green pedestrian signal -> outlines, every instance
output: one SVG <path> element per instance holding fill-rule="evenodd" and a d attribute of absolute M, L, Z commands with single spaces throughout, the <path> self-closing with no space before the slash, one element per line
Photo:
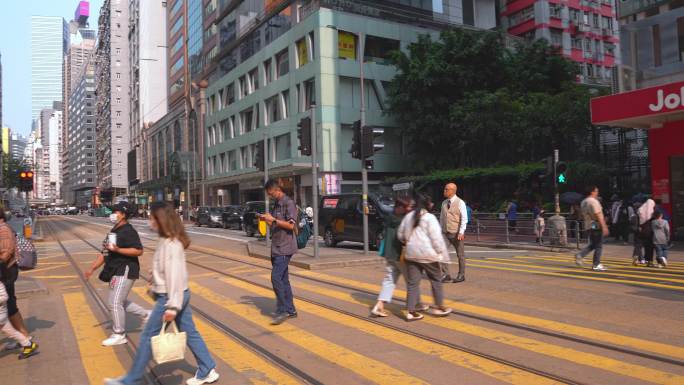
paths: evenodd
<path fill-rule="evenodd" d="M 566 170 L 567 172 L 567 164 L 563 162 L 558 162 L 556 166 L 557 183 L 559 184 L 563 184 L 567 183 Z"/>
<path fill-rule="evenodd" d="M 558 174 L 558 183 L 562 184 L 566 183 L 566 178 L 564 174 L 560 174 L 559 176 Z"/>

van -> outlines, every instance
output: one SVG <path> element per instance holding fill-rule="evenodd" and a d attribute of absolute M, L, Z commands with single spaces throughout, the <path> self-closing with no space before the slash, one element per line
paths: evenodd
<path fill-rule="evenodd" d="M 319 232 L 323 234 L 325 245 L 329 247 L 334 247 L 341 241 L 363 242 L 363 221 L 362 198 L 360 193 L 346 194 L 328 195 L 321 197 L 318 222 Z M 369 229 L 369 246 L 374 249 L 378 248 L 382 239 L 385 219 L 393 213 L 393 199 L 384 196 L 371 194 L 368 199 L 369 213 L 368 217 Z"/>

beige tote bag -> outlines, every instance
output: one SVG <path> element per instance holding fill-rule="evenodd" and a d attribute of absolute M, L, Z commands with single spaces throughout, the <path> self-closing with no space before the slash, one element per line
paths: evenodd
<path fill-rule="evenodd" d="M 160 334 L 151 338 L 151 345 L 154 361 L 158 364 L 183 360 L 187 340 L 187 336 L 185 332 L 179 332 L 175 322 L 171 322 L 173 330 L 171 333 L 167 333 L 166 329 L 169 323 L 164 321 Z"/>

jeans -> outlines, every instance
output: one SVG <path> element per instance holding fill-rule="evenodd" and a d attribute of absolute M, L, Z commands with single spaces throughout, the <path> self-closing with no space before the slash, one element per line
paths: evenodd
<path fill-rule="evenodd" d="M 405 275 L 406 271 L 405 265 L 398 261 L 389 261 L 388 259 L 386 266 L 386 274 L 382 282 L 382 287 L 377 299 L 386 303 L 391 303 L 393 297 L 393 293 L 396 287 L 396 284 L 402 274 Z"/>
<path fill-rule="evenodd" d="M 152 356 L 151 345 L 151 338 L 159 334 L 162 327 L 162 317 L 165 311 L 165 305 L 167 301 L 167 294 L 158 294 L 156 298 L 156 302 L 151 314 L 150 318 L 141 334 L 137 351 L 131 368 L 128 373 L 121 381 L 123 383 L 127 385 L 135 385 L 141 380 L 144 374 L 146 366 Z M 187 333 L 187 344 L 194 356 L 199 366 L 196 377 L 200 379 L 206 378 L 209 374 L 216 366 L 215 362 L 212 358 L 205 343 L 197 330 L 193 321 L 191 309 L 189 306 L 190 294 L 189 290 L 185 290 L 184 295 L 183 307 L 177 315 L 175 321 L 180 331 Z"/>
<path fill-rule="evenodd" d="M 271 256 L 272 269 L 271 280 L 277 303 L 276 314 L 282 314 L 286 313 L 291 314 L 295 314 L 296 312 L 293 301 L 293 297 L 291 285 L 289 279 L 289 272 L 288 267 L 291 255 L 285 256 Z"/>
<path fill-rule="evenodd" d="M 654 244 L 655 249 L 658 262 L 662 262 L 663 259 L 667 259 L 667 255 L 668 245 L 664 244 Z"/>
<path fill-rule="evenodd" d="M 588 246 L 583 249 L 578 254 L 583 258 L 593 250 L 594 251 L 593 260 L 593 266 L 597 266 L 601 263 L 602 245 L 603 238 L 602 229 L 591 229 L 588 234 L 589 242 Z"/>
<path fill-rule="evenodd" d="M 136 280 L 128 279 L 128 267 L 126 267 L 125 272 L 123 276 L 116 276 L 112 277 L 109 286 L 110 288 L 109 293 L 108 304 L 112 320 L 113 332 L 117 334 L 125 334 L 125 329 L 126 311 L 135 314 L 142 318 L 148 317 L 149 311 L 134 303 L 127 300 L 128 295 Z"/>
<path fill-rule="evenodd" d="M 407 306 L 409 312 L 415 312 L 417 306 L 420 301 L 420 282 L 424 271 L 430 281 L 435 305 L 439 306 L 443 306 L 443 285 L 441 281 L 443 277 L 443 273 L 441 269 L 440 263 L 436 262 L 430 263 L 420 263 L 411 261 L 407 261 Z"/>

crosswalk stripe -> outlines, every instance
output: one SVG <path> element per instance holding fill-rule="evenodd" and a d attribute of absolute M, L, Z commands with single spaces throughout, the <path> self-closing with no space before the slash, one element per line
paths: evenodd
<path fill-rule="evenodd" d="M 83 292 L 75 292 L 63 294 L 63 299 L 68 317 L 73 329 L 78 346 L 81 359 L 90 384 L 95 385 L 101 385 L 104 377 L 117 377 L 125 373 L 125 370 L 112 347 L 105 347 L 101 345 L 101 341 L 107 337 L 103 329 L 99 326 L 100 322 L 94 316 Z"/>
<path fill-rule="evenodd" d="M 620 283 L 642 286 L 654 287 L 672 290 L 684 291 L 684 286 L 676 286 L 657 283 L 633 281 L 611 278 L 606 278 L 591 276 L 583 276 L 574 274 L 570 272 L 566 273 L 537 271 L 519 268 L 512 268 L 495 266 L 479 264 L 471 262 L 469 265 L 475 268 L 479 268 L 518 272 L 529 273 L 537 275 L 553 276 L 576 279 L 588 280 L 605 282 Z"/>
<path fill-rule="evenodd" d="M 639 268 L 644 269 L 644 267 L 636 267 L 632 266 L 632 261 L 631 257 L 623 259 L 612 258 L 608 258 L 602 257 L 601 260 L 606 263 L 621 265 L 632 267 L 639 269 Z M 551 260 L 568 261 L 574 261 L 574 256 L 553 256 L 547 255 L 545 256 L 540 256 L 535 258 L 542 258 Z M 669 261 L 667 270 L 671 270 L 675 271 L 680 272 L 684 271 L 684 265 L 676 262 Z M 531 259 L 536 257 L 524 256 Z"/>
<path fill-rule="evenodd" d="M 391 385 L 408 384 L 426 384 L 426 382 L 378 361 L 369 358 L 303 330 L 291 324 L 286 323 L 268 330 L 274 334 L 334 364 L 352 371 L 374 383 Z M 254 306 L 236 302 L 192 281 L 189 284 L 191 291 L 206 300 L 260 327 L 268 328 L 269 318 L 262 314 L 259 309 Z"/>
<path fill-rule="evenodd" d="M 227 336 L 217 329 L 206 322 L 196 317 L 193 317 L 197 329 L 202 336 L 206 343 L 212 353 L 236 371 L 246 376 L 249 381 L 255 384 L 300 384 L 297 380 L 274 366 L 264 359 Z M 146 293 L 146 289 L 142 287 L 135 287 L 133 290 L 137 295 L 149 304 L 154 304 Z"/>
<path fill-rule="evenodd" d="M 669 373 L 645 367 L 622 362 L 614 359 L 573 349 L 547 343 L 529 338 L 522 337 L 507 333 L 454 320 L 453 318 L 439 318 L 425 317 L 424 322 L 457 332 L 468 334 L 537 353 L 579 364 L 584 365 L 635 378 L 659 384 L 679 384 L 684 383 L 684 377 Z M 296 288 L 308 291 L 350 303 L 367 306 L 369 303 L 350 294 L 304 283 L 298 282 Z"/>
<path fill-rule="evenodd" d="M 628 347 L 663 355 L 684 359 L 684 348 L 599 330 L 584 327 L 510 312 L 448 300 L 444 300 L 446 305 L 460 311 L 532 327 L 540 328 L 568 335 L 572 335 L 587 339 L 603 342 L 618 346 Z M 354 287 L 369 291 L 379 291 L 379 285 L 333 276 L 328 274 L 310 271 L 298 271 L 290 275 L 315 278 L 328 282 Z M 395 295 L 399 297 L 406 297 L 406 292 L 402 290 L 395 290 Z"/>
<path fill-rule="evenodd" d="M 652 277 L 633 275 L 625 273 L 611 273 L 610 271 L 598 272 L 594 272 L 589 268 L 580 268 L 566 269 L 568 268 L 560 269 L 557 267 L 547 266 L 542 266 L 534 264 L 513 261 L 509 260 L 505 262 L 496 260 L 489 259 L 483 259 L 473 260 L 473 262 L 480 263 L 487 263 L 495 265 L 513 266 L 522 267 L 533 269 L 559 271 L 563 273 L 584 273 L 599 274 L 602 276 L 615 276 L 625 278 L 635 278 L 655 280 L 665 282 L 684 283 L 684 280 L 664 277 Z M 640 281 L 632 281 L 636 283 L 645 283 Z"/>
<path fill-rule="evenodd" d="M 683 274 L 673 271 L 669 273 L 670 269 L 664 270 L 649 270 L 646 268 L 638 266 L 626 265 L 624 266 L 620 265 L 608 264 L 609 271 L 619 271 L 623 274 L 633 275 L 638 277 L 643 275 L 650 276 L 679 277 L 683 277 Z M 570 259 L 550 259 L 539 257 L 516 256 L 512 258 L 499 258 L 489 257 L 483 260 L 507 261 L 537 265 L 550 266 L 569 266 L 570 263 L 574 268 L 575 264 L 574 258 Z M 562 264 L 541 264 L 544 262 L 557 262 Z M 473 261 L 480 261 L 480 259 L 476 259 Z"/>
<path fill-rule="evenodd" d="M 424 354 L 439 358 L 451 364 L 466 368 L 511 384 L 554 384 L 555 381 L 477 356 L 471 353 L 463 352 L 374 324 L 370 323 L 308 303 L 296 301 L 296 305 L 299 311 L 310 313 L 327 320 L 386 340 Z M 230 285 L 258 295 L 273 296 L 271 291 L 231 278 L 221 278 L 220 280 Z"/>

